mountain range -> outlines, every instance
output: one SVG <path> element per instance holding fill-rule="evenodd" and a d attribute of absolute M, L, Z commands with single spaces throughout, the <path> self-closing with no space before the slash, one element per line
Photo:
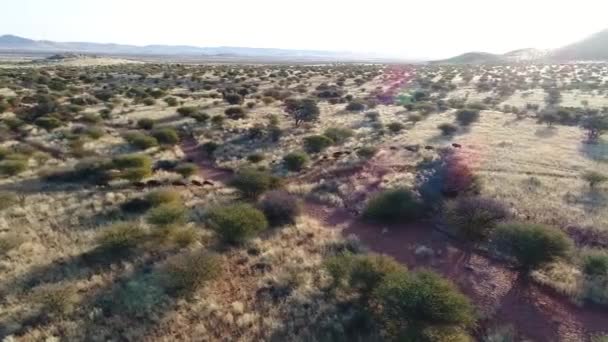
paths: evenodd
<path fill-rule="evenodd" d="M 557 62 L 580 61 L 608 61 L 608 29 L 606 29 L 578 42 L 559 48 L 552 50 L 542 50 L 530 48 L 516 50 L 503 54 L 495 54 L 484 52 L 470 52 L 447 59 L 431 62 L 434 64 L 494 64 L 507 63 L 530 62 Z"/>
<path fill-rule="evenodd" d="M 137 46 L 133 45 L 93 43 L 87 42 L 59 42 L 44 40 L 34 40 L 13 35 L 1 35 L 0 40 L 0 52 L 62 53 L 82 53 L 112 55 L 130 55 L 143 56 L 147 55 L 166 56 L 239 57 L 254 57 L 316 59 L 327 59 L 331 60 L 363 58 L 367 57 L 345 52 L 337 52 L 313 50 L 300 50 L 265 48 L 233 47 L 202 47 L 182 45 L 155 45 Z"/>
<path fill-rule="evenodd" d="M 34 40 L 13 35 L 1 35 L 0 40 L 0 52 L 63 53 L 80 53 L 114 55 L 155 56 L 184 56 L 228 58 L 265 58 L 285 60 L 327 60 L 331 61 L 362 60 L 382 60 L 379 56 L 356 54 L 345 52 L 338 52 L 314 50 L 299 50 L 268 48 L 230 47 L 202 47 L 182 45 L 151 45 L 141 46 L 117 44 L 109 44 L 85 42 L 59 42 L 44 40 Z M 531 48 L 519 49 L 503 54 L 495 54 L 484 52 L 470 52 L 451 58 L 430 62 L 434 64 L 490 64 L 536 62 L 600 61 L 608 61 L 608 28 L 578 42 L 553 50 L 542 50 Z"/>

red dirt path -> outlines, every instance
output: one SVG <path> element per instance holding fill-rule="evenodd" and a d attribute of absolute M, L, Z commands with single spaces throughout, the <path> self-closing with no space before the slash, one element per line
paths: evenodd
<path fill-rule="evenodd" d="M 353 234 L 359 238 L 361 242 L 375 252 L 389 255 L 411 268 L 427 267 L 437 271 L 457 284 L 461 290 L 471 298 L 484 318 L 480 327 L 510 324 L 522 335 L 535 341 L 588 341 L 591 334 L 608 333 L 608 311 L 597 308 L 576 306 L 566 298 L 549 290 L 529 282 L 522 281 L 514 270 L 503 263 L 497 262 L 476 253 L 469 254 L 443 234 L 434 229 L 431 223 L 422 221 L 416 223 L 385 226 L 363 222 L 345 209 L 333 208 L 311 203 L 305 203 L 305 214 L 318 219 L 324 226 L 342 228 L 345 235 Z M 192 139 L 181 146 L 189 158 L 200 166 L 200 173 L 203 178 L 222 184 L 232 176 L 232 171 L 217 168 L 210 162 L 205 160 L 196 149 L 196 144 Z M 432 255 L 417 255 L 416 249 L 423 245 L 433 250 Z"/>

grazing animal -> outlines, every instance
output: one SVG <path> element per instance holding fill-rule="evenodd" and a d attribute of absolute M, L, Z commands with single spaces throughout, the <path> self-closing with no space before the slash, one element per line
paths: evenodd
<path fill-rule="evenodd" d="M 456 143 L 452 143 L 452 146 L 455 148 L 460 148 L 463 146 L 461 145 Z"/>
<path fill-rule="evenodd" d="M 432 150 L 435 148 L 432 146 L 427 145 L 426 147 L 425 145 L 425 149 L 428 150 Z"/>

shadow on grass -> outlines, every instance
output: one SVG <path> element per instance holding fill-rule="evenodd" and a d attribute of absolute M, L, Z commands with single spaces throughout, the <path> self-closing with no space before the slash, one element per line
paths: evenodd
<path fill-rule="evenodd" d="M 536 137 L 543 138 L 550 138 L 554 136 L 558 133 L 558 129 L 555 127 L 548 127 L 547 126 L 540 128 L 536 129 L 535 133 L 534 133 Z"/>
<path fill-rule="evenodd" d="M 584 156 L 592 160 L 605 163 L 608 162 L 608 141 L 602 138 L 597 144 L 593 144 L 583 143 L 581 145 L 580 150 Z"/>

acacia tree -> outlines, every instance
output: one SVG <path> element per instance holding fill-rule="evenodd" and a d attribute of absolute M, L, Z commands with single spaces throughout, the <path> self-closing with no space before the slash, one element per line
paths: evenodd
<path fill-rule="evenodd" d="M 285 100 L 285 111 L 291 115 L 294 118 L 296 127 L 300 125 L 303 122 L 312 122 L 317 120 L 319 116 L 320 111 L 315 100 L 310 98 L 300 99 L 295 99 L 291 98 Z"/>

